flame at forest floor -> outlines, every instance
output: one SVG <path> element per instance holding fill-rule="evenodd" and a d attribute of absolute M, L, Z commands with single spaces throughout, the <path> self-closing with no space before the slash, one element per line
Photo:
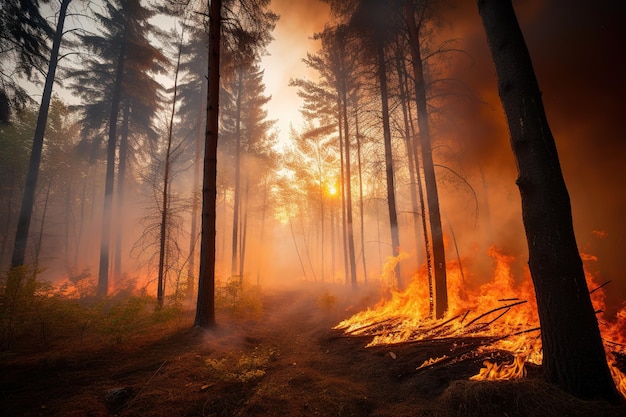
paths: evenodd
<path fill-rule="evenodd" d="M 457 264 L 449 263 L 447 273 L 449 310 L 444 318 L 437 320 L 431 317 L 427 276 L 426 270 L 420 270 L 413 278 L 408 288 L 404 291 L 389 289 L 386 297 L 374 307 L 358 313 L 334 327 L 351 336 L 368 336 L 373 339 L 367 346 L 391 345 L 441 339 L 458 341 L 459 348 L 449 355 L 427 361 L 417 369 L 421 369 L 445 362 L 450 363 L 470 356 L 485 355 L 491 352 L 509 352 L 513 357 L 513 361 L 502 363 L 484 361 L 484 368 L 470 379 L 510 380 L 526 377 L 526 363 L 540 365 L 542 361 L 541 336 L 535 296 L 531 278 L 527 270 L 521 283 L 516 283 L 511 270 L 511 264 L 515 260 L 492 247 L 488 252 L 493 261 L 493 279 L 475 289 L 471 285 L 471 278 L 465 281 Z M 626 305 L 618 313 L 613 321 L 598 319 L 611 372 L 619 391 L 626 397 L 626 378 L 618 366 L 620 362 L 626 362 Z M 594 277 L 586 271 L 587 281 L 595 311 L 605 311 L 605 290 L 594 281 Z M 393 274 L 393 266 L 407 256 L 389 257 L 381 282 L 388 283 L 394 281 L 386 274 Z"/>

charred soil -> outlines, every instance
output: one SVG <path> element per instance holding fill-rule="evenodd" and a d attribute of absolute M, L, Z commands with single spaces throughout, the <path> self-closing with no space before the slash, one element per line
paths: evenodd
<path fill-rule="evenodd" d="M 130 343 L 102 349 L 82 346 L 4 357 L 0 363 L 0 413 L 4 416 L 330 416 L 625 416 L 626 408 L 578 400 L 541 381 L 538 369 L 523 381 L 487 382 L 467 381 L 477 373 L 485 357 L 473 356 L 417 370 L 425 360 L 442 356 L 463 344 L 478 341 L 440 340 L 383 347 L 365 348 L 370 339 L 345 336 L 331 327 L 369 304 L 371 297 L 361 294 L 358 302 L 348 303 L 354 296 L 329 296 L 328 289 L 278 291 L 264 297 L 262 314 L 254 319 L 238 319 L 225 315 L 218 316 L 219 327 L 211 330 L 192 328 L 189 321 L 180 328 L 138 339 Z"/>

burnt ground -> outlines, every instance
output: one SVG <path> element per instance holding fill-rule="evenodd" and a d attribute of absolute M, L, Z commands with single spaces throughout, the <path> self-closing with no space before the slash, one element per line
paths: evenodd
<path fill-rule="evenodd" d="M 439 357 L 459 347 L 459 341 L 435 341 L 365 349 L 368 339 L 346 337 L 331 328 L 366 304 L 366 298 L 352 306 L 340 297 L 335 298 L 310 289 L 283 291 L 265 297 L 263 315 L 252 320 L 243 320 L 223 315 L 218 317 L 219 326 L 210 332 L 187 325 L 128 344 L 101 349 L 76 346 L 70 349 L 20 355 L 0 361 L 0 412 L 2 416 L 345 416 L 625 416 L 626 408 L 577 400 L 531 376 L 526 380 L 514 382 L 484 382 L 468 381 L 469 377 L 477 373 L 484 357 L 472 357 L 453 363 L 449 362 L 418 371 L 417 367 L 430 357 Z"/>

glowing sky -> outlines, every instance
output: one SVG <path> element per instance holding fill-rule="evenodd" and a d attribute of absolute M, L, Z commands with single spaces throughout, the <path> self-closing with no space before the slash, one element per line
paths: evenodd
<path fill-rule="evenodd" d="M 614 283 L 608 291 L 610 297 L 626 300 L 626 277 L 622 268 L 626 238 L 626 196 L 624 192 L 626 148 L 623 131 L 623 103 L 626 98 L 626 60 L 623 51 L 626 39 L 622 26 L 626 19 L 626 2 L 619 0 L 586 1 L 554 0 L 519 0 L 514 3 L 534 64 L 549 120 L 559 151 L 562 167 L 571 197 L 576 232 L 580 249 L 600 256 L 599 268 L 603 279 L 611 279 Z M 475 64 L 464 77 L 486 103 L 477 108 L 473 125 L 466 138 L 469 157 L 486 169 L 486 177 L 506 184 L 503 197 L 515 209 L 509 214 L 517 226 L 512 228 L 506 227 L 499 231 L 523 242 L 517 190 L 514 185 L 515 169 L 502 110 L 498 99 L 495 76 L 475 1 L 450 0 L 451 8 L 445 8 L 444 38 L 462 38 L 462 47 L 474 57 Z M 274 33 L 275 41 L 267 48 L 271 55 L 264 58 L 266 93 L 273 96 L 269 111 L 270 118 L 277 119 L 283 141 L 288 137 L 289 125 L 299 126 L 298 108 L 301 104 L 294 88 L 287 86 L 290 78 L 311 76 L 302 61 L 307 52 L 316 52 L 317 44 L 310 39 L 312 34 L 322 29 L 328 18 L 327 6 L 317 0 L 273 0 L 271 8 L 282 16 Z"/>
<path fill-rule="evenodd" d="M 298 97 L 296 88 L 288 86 L 289 80 L 293 78 L 314 77 L 302 61 L 306 56 L 307 52 L 316 52 L 319 43 L 311 39 L 313 34 L 322 30 L 328 18 L 328 6 L 317 0 L 302 1 L 284 0 L 273 0 L 270 8 L 280 15 L 280 19 L 273 34 L 275 39 L 268 47 L 268 55 L 263 57 L 262 66 L 265 70 L 265 78 L 266 94 L 273 97 L 268 109 L 269 119 L 276 119 L 280 137 L 283 141 L 288 139 L 290 124 L 297 128 L 300 122 L 299 108 L 301 103 Z"/>

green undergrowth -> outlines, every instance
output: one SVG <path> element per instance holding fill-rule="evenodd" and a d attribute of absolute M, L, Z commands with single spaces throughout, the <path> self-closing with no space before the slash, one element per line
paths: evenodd
<path fill-rule="evenodd" d="M 97 296 L 97 279 L 87 270 L 68 276 L 59 284 L 55 285 L 38 279 L 38 271 L 28 267 L 20 267 L 4 273 L 0 278 L 0 357 L 22 352 L 44 351 L 63 345 L 107 347 L 131 345 L 140 338 L 161 334 L 165 331 L 192 325 L 196 296 L 182 293 L 167 296 L 162 306 L 158 305 L 156 297 L 137 287 L 136 282 L 128 278 L 116 283 L 117 290 L 108 296 Z M 242 282 L 237 276 L 224 282 L 216 281 L 215 302 L 219 314 L 228 315 L 235 319 L 257 319 L 264 313 L 260 288 Z"/>
<path fill-rule="evenodd" d="M 209 368 L 211 377 L 216 380 L 245 383 L 255 380 L 264 376 L 271 361 L 275 359 L 276 355 L 275 350 L 271 348 L 267 349 L 256 348 L 250 353 L 242 354 L 238 357 L 233 354 L 219 359 L 215 358 L 209 358 L 205 359 L 205 365 Z"/>
<path fill-rule="evenodd" d="M 236 319 L 257 319 L 261 317 L 263 313 L 262 293 L 259 286 L 249 284 L 238 276 L 233 276 L 223 282 L 218 280 L 216 284 L 215 297 L 216 308 L 221 311 Z"/>

